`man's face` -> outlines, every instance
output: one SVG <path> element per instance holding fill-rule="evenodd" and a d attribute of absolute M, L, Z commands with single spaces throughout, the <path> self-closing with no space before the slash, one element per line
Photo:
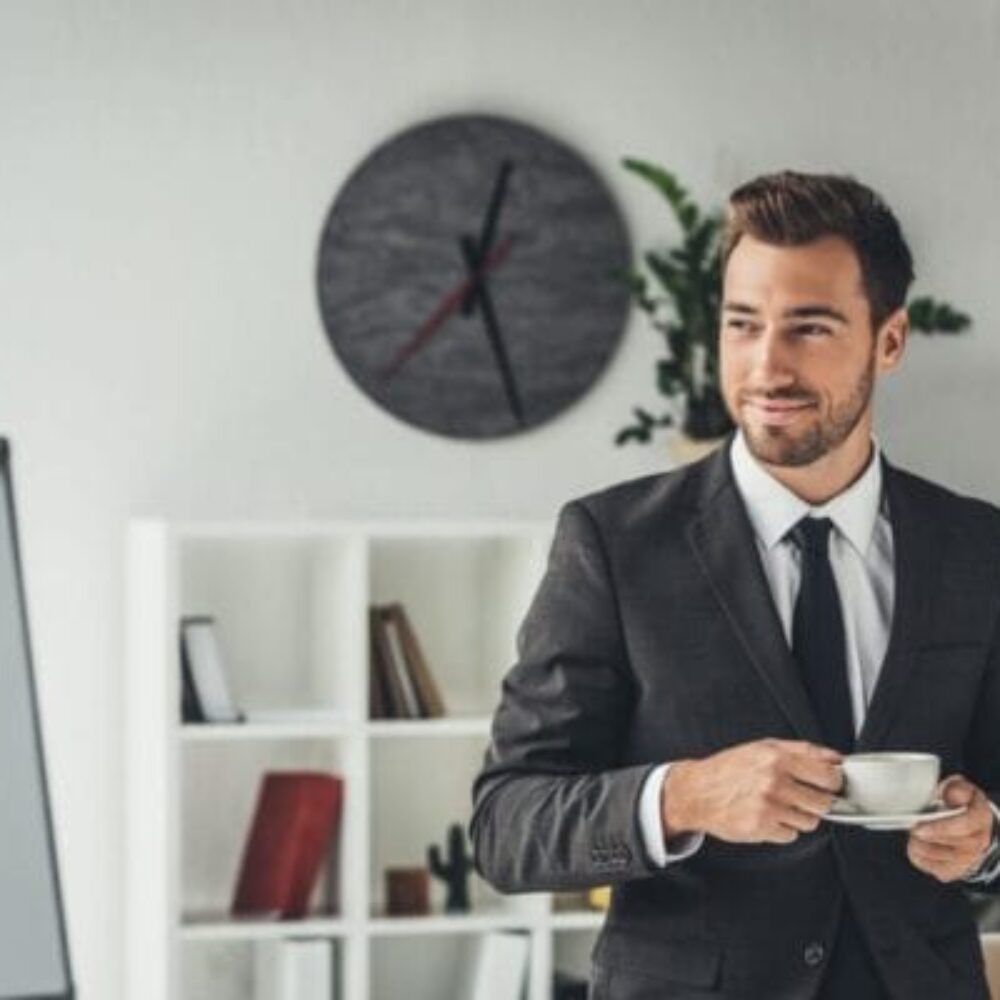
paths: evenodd
<path fill-rule="evenodd" d="M 852 439 L 870 436 L 872 391 L 877 371 L 896 366 L 905 337 L 905 308 L 888 318 L 876 338 L 872 330 L 869 305 L 863 289 L 860 266 L 853 248 L 840 237 L 824 237 L 803 246 L 774 246 L 746 236 L 739 241 L 728 260 L 724 277 L 720 340 L 721 383 L 726 406 L 734 422 L 742 429 L 751 452 L 761 461 L 780 466 L 807 466 Z"/>

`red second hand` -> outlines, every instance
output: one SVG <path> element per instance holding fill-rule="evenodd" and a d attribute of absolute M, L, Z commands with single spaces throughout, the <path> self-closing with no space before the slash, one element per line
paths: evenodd
<path fill-rule="evenodd" d="M 506 258 L 512 242 L 512 237 L 507 237 L 492 251 L 486 257 L 477 270 L 448 293 L 431 315 L 418 329 L 412 338 L 401 346 L 383 373 L 383 379 L 388 380 L 439 331 L 443 323 L 461 304 L 469 290 Z"/>

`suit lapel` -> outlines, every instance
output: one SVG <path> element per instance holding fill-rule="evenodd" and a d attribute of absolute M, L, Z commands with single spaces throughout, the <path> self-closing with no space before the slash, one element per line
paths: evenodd
<path fill-rule="evenodd" d="M 699 512 L 688 527 L 688 539 L 696 559 L 753 666 L 800 737 L 819 742 L 822 734 L 784 633 L 759 556 L 751 523 L 729 468 L 729 439 L 704 463 Z M 919 642 L 919 625 L 927 621 L 942 556 L 940 528 L 904 478 L 883 456 L 883 477 L 893 534 L 895 589 L 894 607 L 888 647 L 856 746 L 857 752 L 878 748 L 905 693 L 909 673 Z"/>
<path fill-rule="evenodd" d="M 928 621 L 935 582 L 939 575 L 942 550 L 940 527 L 924 508 L 904 477 L 883 458 L 884 485 L 888 495 L 889 514 L 893 535 L 895 598 L 889 644 L 857 743 L 857 751 L 877 749 L 883 739 L 905 693 L 909 673 L 915 658 L 921 624 Z"/>
<path fill-rule="evenodd" d="M 729 438 L 705 463 L 700 510 L 688 527 L 688 540 L 698 563 L 754 667 L 800 738 L 817 742 L 821 741 L 820 728 L 787 643 L 760 559 L 749 518 L 732 476 L 729 464 Z"/>

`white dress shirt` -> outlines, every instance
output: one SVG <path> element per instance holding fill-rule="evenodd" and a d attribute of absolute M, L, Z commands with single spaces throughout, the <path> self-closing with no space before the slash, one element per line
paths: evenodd
<path fill-rule="evenodd" d="M 893 536 L 883 487 L 880 451 L 877 440 L 872 437 L 872 455 L 864 471 L 850 486 L 820 506 L 812 506 L 770 475 L 751 453 L 740 430 L 731 442 L 730 459 L 736 484 L 747 510 L 760 557 L 788 645 L 792 645 L 793 614 L 801 577 L 801 555 L 797 545 L 785 536 L 804 515 L 831 519 L 829 558 L 840 597 L 845 632 L 846 662 L 855 733 L 859 734 L 889 643 L 895 595 Z M 661 794 L 669 763 L 652 770 L 643 787 L 640 800 L 640 818 L 643 837 L 649 856 L 660 866 L 689 857 L 700 848 L 704 834 L 689 834 L 664 842 L 661 814 Z M 967 880 L 988 880 L 1000 871 L 1000 861 L 994 861 Z"/>

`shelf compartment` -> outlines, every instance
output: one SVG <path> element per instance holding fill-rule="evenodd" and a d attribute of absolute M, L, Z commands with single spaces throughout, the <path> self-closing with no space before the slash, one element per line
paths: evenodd
<path fill-rule="evenodd" d="M 365 552 L 361 540 L 347 536 L 291 536 L 264 534 L 232 537 L 190 536 L 180 540 L 178 566 L 181 615 L 209 615 L 215 619 L 231 694 L 238 707 L 248 713 L 278 709 L 338 712 L 347 717 L 363 718 L 365 713 L 354 666 L 365 654 L 367 639 L 363 624 L 364 596 L 358 582 L 365 580 Z"/>
<path fill-rule="evenodd" d="M 324 920 L 344 912 L 341 887 L 348 888 L 343 867 L 345 838 L 354 821 L 351 783 L 350 748 L 329 740 L 275 742 L 191 742 L 182 746 L 181 793 L 185 822 L 179 832 L 181 888 L 178 923 L 189 913 L 225 913 L 229 910 L 263 775 L 269 771 L 320 771 L 338 774 L 345 779 L 344 804 L 339 831 L 311 902 Z"/>
<path fill-rule="evenodd" d="M 199 939 L 183 949 L 180 956 L 180 974 L 181 990 L 179 1000 L 245 1000 L 256 995 L 254 963 L 256 940 L 219 940 Z M 344 939 L 332 939 L 331 960 L 334 964 L 334 982 L 342 985 L 345 975 L 344 961 L 348 956 L 349 945 Z M 336 996 L 342 995 L 342 986 L 338 985 Z M 329 937 L 324 932 L 310 936 Z"/>
<path fill-rule="evenodd" d="M 476 953 L 477 934 L 442 934 L 432 937 L 385 937 L 372 939 L 370 946 L 371 987 L 369 995 L 370 1000 L 399 1000 L 400 996 L 412 1000 L 436 1000 L 467 995 L 464 991 Z"/>
<path fill-rule="evenodd" d="M 536 588 L 546 550 L 537 533 L 513 532 L 503 534 L 439 536 L 405 535 L 371 538 L 369 556 L 369 601 L 382 604 L 399 601 L 405 608 L 443 695 L 449 716 L 489 716 L 498 704 L 501 680 L 515 657 L 515 636 Z"/>
<path fill-rule="evenodd" d="M 552 947 L 552 971 L 558 971 L 580 979 L 589 980 L 591 970 L 591 955 L 599 933 L 599 927 L 583 927 L 575 929 L 559 929 L 553 934 Z"/>
<path fill-rule="evenodd" d="M 386 917 L 385 871 L 389 867 L 418 867 L 427 866 L 427 847 L 433 843 L 445 850 L 448 830 L 451 823 L 461 823 L 466 832 L 471 814 L 471 791 L 473 780 L 482 765 L 486 742 L 482 736 L 457 736 L 452 739 L 373 740 L 369 745 L 371 774 L 369 895 L 372 917 Z M 500 895 L 473 871 L 469 875 L 470 904 L 473 912 L 543 914 L 549 903 L 537 894 Z M 442 880 L 430 877 L 431 915 L 443 915 L 447 889 Z M 472 851 L 467 837 L 465 850 Z"/>

